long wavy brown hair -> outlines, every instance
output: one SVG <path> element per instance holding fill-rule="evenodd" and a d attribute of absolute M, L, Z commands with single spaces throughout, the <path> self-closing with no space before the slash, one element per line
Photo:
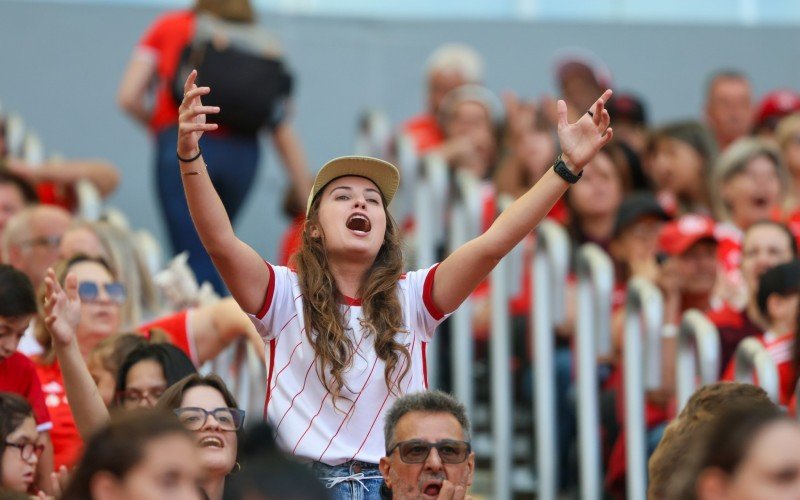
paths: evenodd
<path fill-rule="evenodd" d="M 353 340 L 347 333 L 345 320 L 340 304 L 341 296 L 330 269 L 324 245 L 324 234 L 318 224 L 318 217 L 321 196 L 313 201 L 302 235 L 302 244 L 293 258 L 303 298 L 303 309 L 306 335 L 318 358 L 316 365 L 317 374 L 327 391 L 331 393 L 335 404 L 344 385 L 343 373 L 351 366 L 355 350 Z M 403 259 L 399 232 L 395 222 L 383 204 L 386 215 L 386 229 L 383 243 L 360 289 L 363 316 L 360 322 L 365 335 L 375 335 L 374 345 L 378 357 L 385 362 L 384 377 L 390 392 L 394 393 L 410 369 L 410 353 L 405 346 L 395 340 L 395 334 L 405 332 L 397 286 L 403 270 Z M 407 360 L 399 376 L 394 376 L 401 363 L 401 357 Z M 311 236 L 315 227 L 322 237 Z"/>

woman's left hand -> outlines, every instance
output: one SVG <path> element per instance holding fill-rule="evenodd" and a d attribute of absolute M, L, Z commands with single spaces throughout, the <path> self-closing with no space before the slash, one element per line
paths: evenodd
<path fill-rule="evenodd" d="M 60 285 L 52 268 L 49 268 L 44 281 L 45 283 L 44 309 L 45 323 L 54 341 L 62 345 L 68 345 L 74 341 L 81 314 L 81 303 L 78 291 L 78 284 L 77 277 L 70 273 L 66 278 L 64 290 Z"/>
<path fill-rule="evenodd" d="M 558 135 L 562 152 L 562 158 L 569 167 L 575 171 L 576 175 L 594 157 L 597 152 L 611 140 L 613 133 L 610 127 L 610 117 L 604 105 L 612 95 L 612 91 L 608 88 L 588 111 L 582 115 L 577 122 L 570 124 L 567 117 L 567 106 L 564 100 L 559 100 L 557 104 L 558 114 Z"/>

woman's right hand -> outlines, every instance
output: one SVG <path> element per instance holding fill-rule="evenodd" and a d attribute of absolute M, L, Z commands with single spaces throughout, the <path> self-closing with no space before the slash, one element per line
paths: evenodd
<path fill-rule="evenodd" d="M 68 275 L 65 282 L 65 291 L 60 285 L 52 268 L 49 268 L 44 280 L 46 289 L 43 303 L 45 319 L 45 323 L 55 343 L 64 346 L 71 344 L 75 339 L 75 332 L 80 321 L 81 309 L 81 303 L 78 291 L 77 277 L 72 274 Z"/>
<path fill-rule="evenodd" d="M 218 125 L 213 123 L 207 123 L 206 115 L 218 113 L 221 108 L 214 106 L 204 106 L 201 101 L 201 96 L 210 93 L 210 87 L 198 87 L 195 83 L 197 76 L 197 71 L 193 70 L 189 75 L 184 85 L 184 98 L 179 108 L 179 122 L 177 152 L 180 157 L 187 158 L 193 157 L 199 152 L 199 139 L 205 131 L 217 130 Z"/>

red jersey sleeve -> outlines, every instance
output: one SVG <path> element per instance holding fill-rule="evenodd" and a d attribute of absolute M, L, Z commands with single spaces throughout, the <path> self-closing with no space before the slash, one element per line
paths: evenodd
<path fill-rule="evenodd" d="M 152 329 L 160 329 L 166 332 L 171 342 L 187 354 L 194 364 L 198 366 L 198 359 L 194 342 L 189 325 L 189 319 L 190 310 L 185 310 L 178 313 L 163 317 L 141 326 L 138 330 L 148 337 Z"/>

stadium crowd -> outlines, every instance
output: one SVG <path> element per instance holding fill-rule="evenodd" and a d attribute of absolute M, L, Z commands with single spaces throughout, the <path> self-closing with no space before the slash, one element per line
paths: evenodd
<path fill-rule="evenodd" d="M 626 288 L 633 277 L 655 284 L 663 297 L 660 355 L 662 386 L 645 394 L 650 499 L 800 498 L 800 427 L 795 423 L 800 347 L 794 338 L 800 323 L 800 92 L 780 88 L 757 99 L 745 72 L 709 67 L 704 109 L 690 120 L 652 124 L 642 95 L 621 92 L 601 60 L 588 52 L 563 53 L 553 68 L 561 96 L 529 101 L 508 90 L 499 95 L 485 86 L 484 63 L 476 50 L 459 42 L 438 47 L 426 62 L 427 102 L 378 147 L 385 157 L 348 156 L 331 160 L 314 177 L 291 123 L 291 84 L 278 95 L 266 121 L 245 133 L 225 118 L 200 70 L 182 73 L 177 93 L 173 77 L 195 32 L 235 23 L 235 36 L 277 61 L 282 57 L 277 41 L 257 27 L 250 2 L 198 0 L 194 9 L 164 14 L 144 33 L 121 80 L 118 105 L 154 135 L 159 194 L 175 260 L 166 269 L 151 269 L 143 239 L 115 217 L 85 218 L 79 205 L 87 182 L 101 199 L 114 192 L 120 177 L 116 167 L 102 160 L 74 159 L 31 164 L 10 138 L 7 116 L 0 121 L 0 498 L 83 499 L 234 498 L 468 498 L 480 461 L 472 442 L 479 426 L 452 395 L 428 387 L 428 365 L 450 363 L 447 348 L 431 359 L 426 348 L 436 334 L 448 346 L 456 332 L 446 319 L 469 297 L 471 303 L 476 399 L 488 405 L 487 351 L 493 332 L 489 271 L 517 245 L 528 257 L 536 252 L 535 228 L 545 217 L 566 229 L 574 252 L 587 242 L 598 245 L 613 260 L 612 353 L 598 361 L 605 496 L 624 499 L 626 470 L 622 370 Z M 465 175 L 476 184 L 479 236 L 457 248 L 440 248 L 436 265 L 416 270 L 413 245 L 431 236 L 408 209 L 396 222 L 388 209 L 400 182 L 413 192 L 416 175 L 399 179 L 400 138 L 411 143 L 417 163 L 441 161 L 452 180 Z M 268 263 L 234 233 L 234 223 L 258 164 L 258 134 L 265 132 L 275 143 L 292 184 L 286 195 L 287 228 L 275 263 Z M 567 278 L 564 321 L 556 327 L 555 352 L 560 491 L 577 495 L 575 356 L 577 279 Z M 676 402 L 677 339 L 683 314 L 699 309 L 715 325 L 719 340 L 719 382 L 701 387 L 681 409 Z M 531 307 L 536 276 L 527 268 L 511 301 L 514 398 L 527 406 L 531 400 Z M 236 347 L 257 355 L 266 375 L 263 416 L 239 408 L 228 373 L 211 373 L 203 367 Z M 737 379 L 736 351 L 745 338 L 760 342 L 778 374 L 777 395 Z M 444 375 L 437 385 L 448 391 L 454 382 Z M 456 195 L 453 189 L 441 194 L 446 207 Z M 515 201 L 501 211 L 503 196 Z"/>

